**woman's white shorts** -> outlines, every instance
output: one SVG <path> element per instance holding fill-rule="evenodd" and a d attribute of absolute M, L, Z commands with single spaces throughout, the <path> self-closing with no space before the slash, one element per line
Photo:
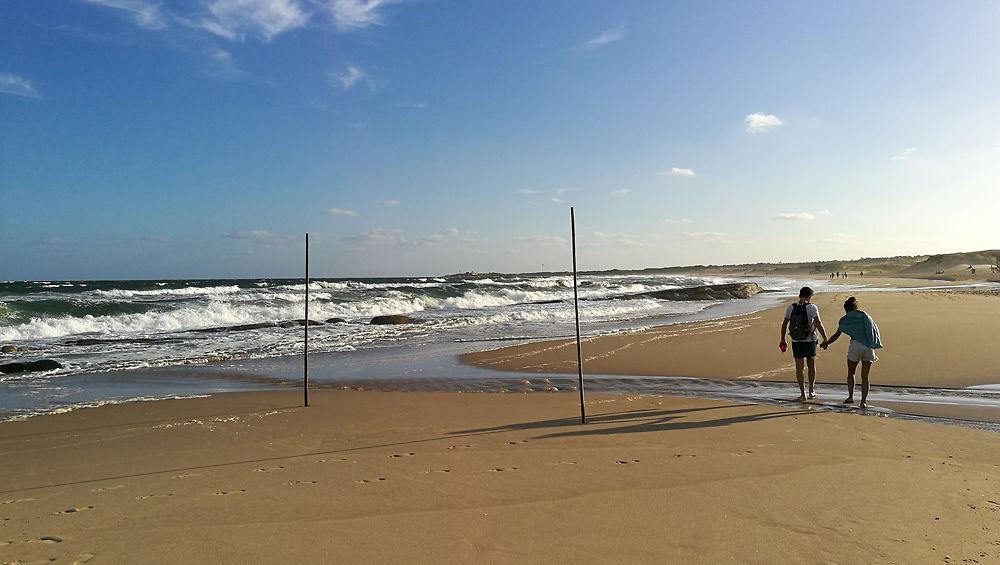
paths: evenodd
<path fill-rule="evenodd" d="M 850 343 L 847 354 L 847 360 L 855 363 L 862 362 L 873 362 L 877 361 L 877 357 L 875 353 L 874 349 L 867 347 L 858 341 L 852 340 Z"/>

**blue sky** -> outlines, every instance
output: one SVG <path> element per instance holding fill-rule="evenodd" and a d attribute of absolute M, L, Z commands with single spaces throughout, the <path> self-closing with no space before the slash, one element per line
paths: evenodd
<path fill-rule="evenodd" d="M 569 270 L 570 206 L 576 209 L 579 267 L 589 269 L 852 258 L 998 248 L 1000 201 L 1000 1 L 771 2 L 354 0 L 4 0 L 0 14 L 0 280 L 298 276 L 302 270 L 303 233 L 310 232 L 312 275 L 333 277 L 449 274 L 455 272 Z"/>

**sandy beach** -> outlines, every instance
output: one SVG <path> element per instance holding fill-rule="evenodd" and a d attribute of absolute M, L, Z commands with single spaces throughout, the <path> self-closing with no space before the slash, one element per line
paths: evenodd
<path fill-rule="evenodd" d="M 237 393 L 207 398 L 109 406 L 1 424 L 0 563 L 570 563 L 987 563 L 1000 561 L 1000 446 L 995 433 L 897 420 L 805 411 L 798 407 L 751 406 L 694 399 L 611 396 L 588 397 L 589 424 L 581 426 L 574 394 L 529 395 L 316 391 L 307 409 L 296 392 Z"/>
<path fill-rule="evenodd" d="M 113 405 L 0 423 L 0 563 L 843 563 L 1000 563 L 1000 443 L 995 432 L 817 409 L 795 402 L 766 406 L 697 399 L 631 395 L 587 395 L 588 424 L 581 424 L 577 394 L 402 393 L 316 390 L 306 408 L 298 391 L 235 393 L 203 398 Z M 1000 296 L 963 292 L 871 292 L 857 294 L 879 325 L 886 345 L 872 374 L 874 385 L 956 387 L 999 382 L 992 337 L 1000 327 Z M 587 374 L 667 375 L 794 382 L 791 358 L 777 349 L 782 307 L 730 319 L 667 326 L 633 334 L 586 340 L 584 351 Z M 575 344 L 565 341 L 538 343 L 469 355 L 464 361 L 491 368 L 544 372 L 575 372 Z M 845 339 L 819 356 L 820 397 L 834 402 L 843 398 Z M 846 294 L 833 292 L 815 297 L 827 329 L 834 332 Z"/>

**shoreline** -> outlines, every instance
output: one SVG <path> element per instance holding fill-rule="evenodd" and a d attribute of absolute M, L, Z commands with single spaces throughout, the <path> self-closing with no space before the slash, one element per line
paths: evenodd
<path fill-rule="evenodd" d="M 977 338 L 1000 331 L 1000 299 L 995 290 L 907 290 L 911 285 L 892 285 L 893 291 L 825 292 L 814 297 L 828 336 L 833 334 L 843 310 L 841 304 L 850 295 L 855 295 L 879 326 L 885 347 L 878 351 L 879 360 L 873 366 L 871 379 L 873 391 L 882 386 L 940 389 L 964 389 L 968 387 L 1000 384 L 1000 373 L 990 341 Z M 755 313 L 716 320 L 660 326 L 628 334 L 583 339 L 582 344 L 584 374 L 717 379 L 747 382 L 747 386 L 761 382 L 796 383 L 791 353 L 782 354 L 777 347 L 784 310 L 791 298 L 782 305 Z M 462 363 L 493 370 L 548 374 L 576 374 L 576 340 L 566 339 L 531 343 L 463 355 Z M 846 395 L 846 340 L 842 339 L 817 355 L 817 391 L 826 402 Z M 965 419 L 972 412 L 930 405 L 917 413 Z M 1000 421 L 1000 410 L 977 411 L 988 421 Z M 909 409 L 920 408 L 917 403 L 909 403 Z"/>

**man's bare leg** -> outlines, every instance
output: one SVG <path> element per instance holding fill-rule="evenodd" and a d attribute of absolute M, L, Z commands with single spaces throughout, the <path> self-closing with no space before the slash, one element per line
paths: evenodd
<path fill-rule="evenodd" d="M 809 386 L 808 398 L 812 399 L 817 397 L 814 391 L 815 380 L 816 380 L 815 358 L 808 358 L 806 360 L 808 368 Z"/>
<path fill-rule="evenodd" d="M 797 358 L 795 360 L 796 377 L 800 391 L 800 397 L 796 400 L 801 401 L 806 401 L 806 396 L 804 382 L 804 371 L 805 359 Z"/>
<path fill-rule="evenodd" d="M 853 396 L 855 385 L 855 373 L 858 363 L 847 360 L 847 378 L 848 396 L 844 403 L 849 404 L 854 402 Z"/>

